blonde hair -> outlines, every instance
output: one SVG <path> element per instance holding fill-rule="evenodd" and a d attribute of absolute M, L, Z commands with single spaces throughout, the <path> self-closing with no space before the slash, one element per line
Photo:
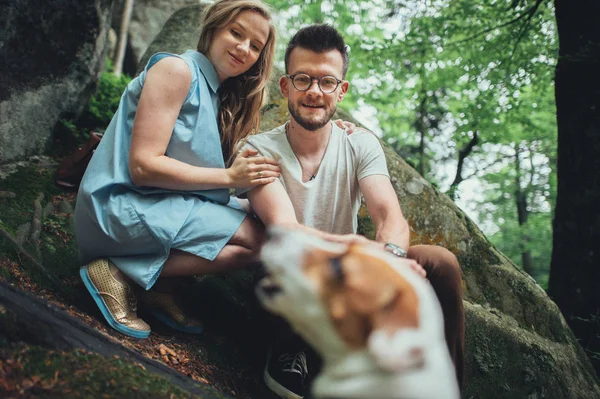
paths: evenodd
<path fill-rule="evenodd" d="M 256 62 L 249 70 L 242 74 L 225 80 L 221 86 L 221 103 L 218 117 L 221 136 L 221 143 L 226 163 L 230 162 L 233 157 L 233 151 L 239 141 L 251 134 L 257 132 L 260 124 L 260 109 L 267 100 L 267 85 L 271 75 L 275 49 L 275 28 L 272 21 L 270 8 L 260 0 L 218 0 L 204 10 L 201 20 L 201 30 L 197 50 L 207 55 L 217 30 L 227 25 L 242 12 L 248 10 L 258 13 L 269 21 L 269 36 Z"/>

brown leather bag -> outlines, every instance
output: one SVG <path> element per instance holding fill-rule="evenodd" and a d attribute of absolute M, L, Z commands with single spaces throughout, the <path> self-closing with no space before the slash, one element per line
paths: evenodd
<path fill-rule="evenodd" d="M 88 164 L 102 137 L 101 133 L 91 132 L 88 141 L 78 147 L 73 153 L 68 156 L 60 163 L 56 173 L 55 180 L 56 184 L 63 187 L 72 188 L 78 188 Z"/>

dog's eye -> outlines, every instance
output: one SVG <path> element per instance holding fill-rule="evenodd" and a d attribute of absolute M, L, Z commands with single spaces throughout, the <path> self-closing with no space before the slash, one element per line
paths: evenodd
<path fill-rule="evenodd" d="M 344 280 L 344 274 L 341 261 L 341 257 L 331 258 L 329 265 L 333 275 L 334 280 L 339 283 L 342 283 Z"/>

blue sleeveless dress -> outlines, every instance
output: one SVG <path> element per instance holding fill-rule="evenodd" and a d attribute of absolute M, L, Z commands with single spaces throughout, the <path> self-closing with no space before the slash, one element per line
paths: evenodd
<path fill-rule="evenodd" d="M 224 168 L 217 118 L 219 99 L 219 80 L 215 68 L 204 55 L 196 51 L 190 50 L 181 55 L 159 53 L 152 56 L 143 72 L 129 83 L 120 101 L 120 105 L 89 164 L 79 189 L 74 218 L 80 261 L 84 264 L 98 258 L 108 258 L 123 272 L 145 289 L 149 289 L 158 277 L 171 249 L 178 249 L 212 261 L 231 238 L 246 216 L 236 199 L 229 196 L 227 189 L 196 191 L 180 191 L 134 185 L 129 174 L 129 152 L 133 122 L 147 72 L 154 64 L 165 57 L 174 56 L 183 59 L 190 68 L 192 79 L 190 90 L 179 115 L 166 151 L 167 156 L 195 166 L 217 168 Z"/>

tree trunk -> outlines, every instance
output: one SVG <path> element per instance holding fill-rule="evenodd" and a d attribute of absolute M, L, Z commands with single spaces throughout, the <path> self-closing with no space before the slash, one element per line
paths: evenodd
<path fill-rule="evenodd" d="M 531 251 L 529 248 L 530 238 L 527 226 L 529 214 L 527 207 L 527 198 L 526 193 L 521 187 L 522 173 L 521 169 L 519 144 L 515 142 L 515 166 L 516 170 L 515 185 L 515 198 L 518 218 L 518 222 L 521 232 L 520 248 L 522 261 L 522 267 L 525 272 L 534 277 L 534 269 Z"/>
<path fill-rule="evenodd" d="M 427 114 L 427 94 L 424 88 L 421 93 L 422 97 L 417 113 L 417 117 L 415 125 L 416 129 L 420 135 L 419 146 L 419 162 L 417 171 L 423 176 L 427 173 L 428 169 L 426 153 L 426 137 L 428 130 L 426 122 Z"/>
<path fill-rule="evenodd" d="M 467 157 L 471 154 L 474 148 L 478 143 L 478 137 L 479 131 L 475 130 L 471 139 L 464 147 L 459 150 L 458 156 L 458 160 L 455 177 L 447 193 L 453 201 L 457 199 L 456 196 L 456 190 L 458 189 L 458 185 L 464 180 L 462 172 L 463 172 L 464 162 Z"/>
<path fill-rule="evenodd" d="M 125 55 L 127 44 L 128 32 L 134 0 L 125 0 L 121 21 L 118 41 L 115 58 L 114 67 L 114 74 L 121 77 Z"/>
<path fill-rule="evenodd" d="M 559 40 L 559 57 L 556 69 L 556 82 L 555 89 L 558 127 L 557 200 L 555 211 L 553 249 L 549 285 L 549 293 L 559 306 L 572 330 L 592 359 L 596 372 L 600 375 L 600 290 L 598 286 L 600 279 L 600 78 L 600 25 L 597 20 L 600 13 L 600 2 L 596 0 L 583 0 L 576 2 L 565 0 L 554 0 Z"/>

